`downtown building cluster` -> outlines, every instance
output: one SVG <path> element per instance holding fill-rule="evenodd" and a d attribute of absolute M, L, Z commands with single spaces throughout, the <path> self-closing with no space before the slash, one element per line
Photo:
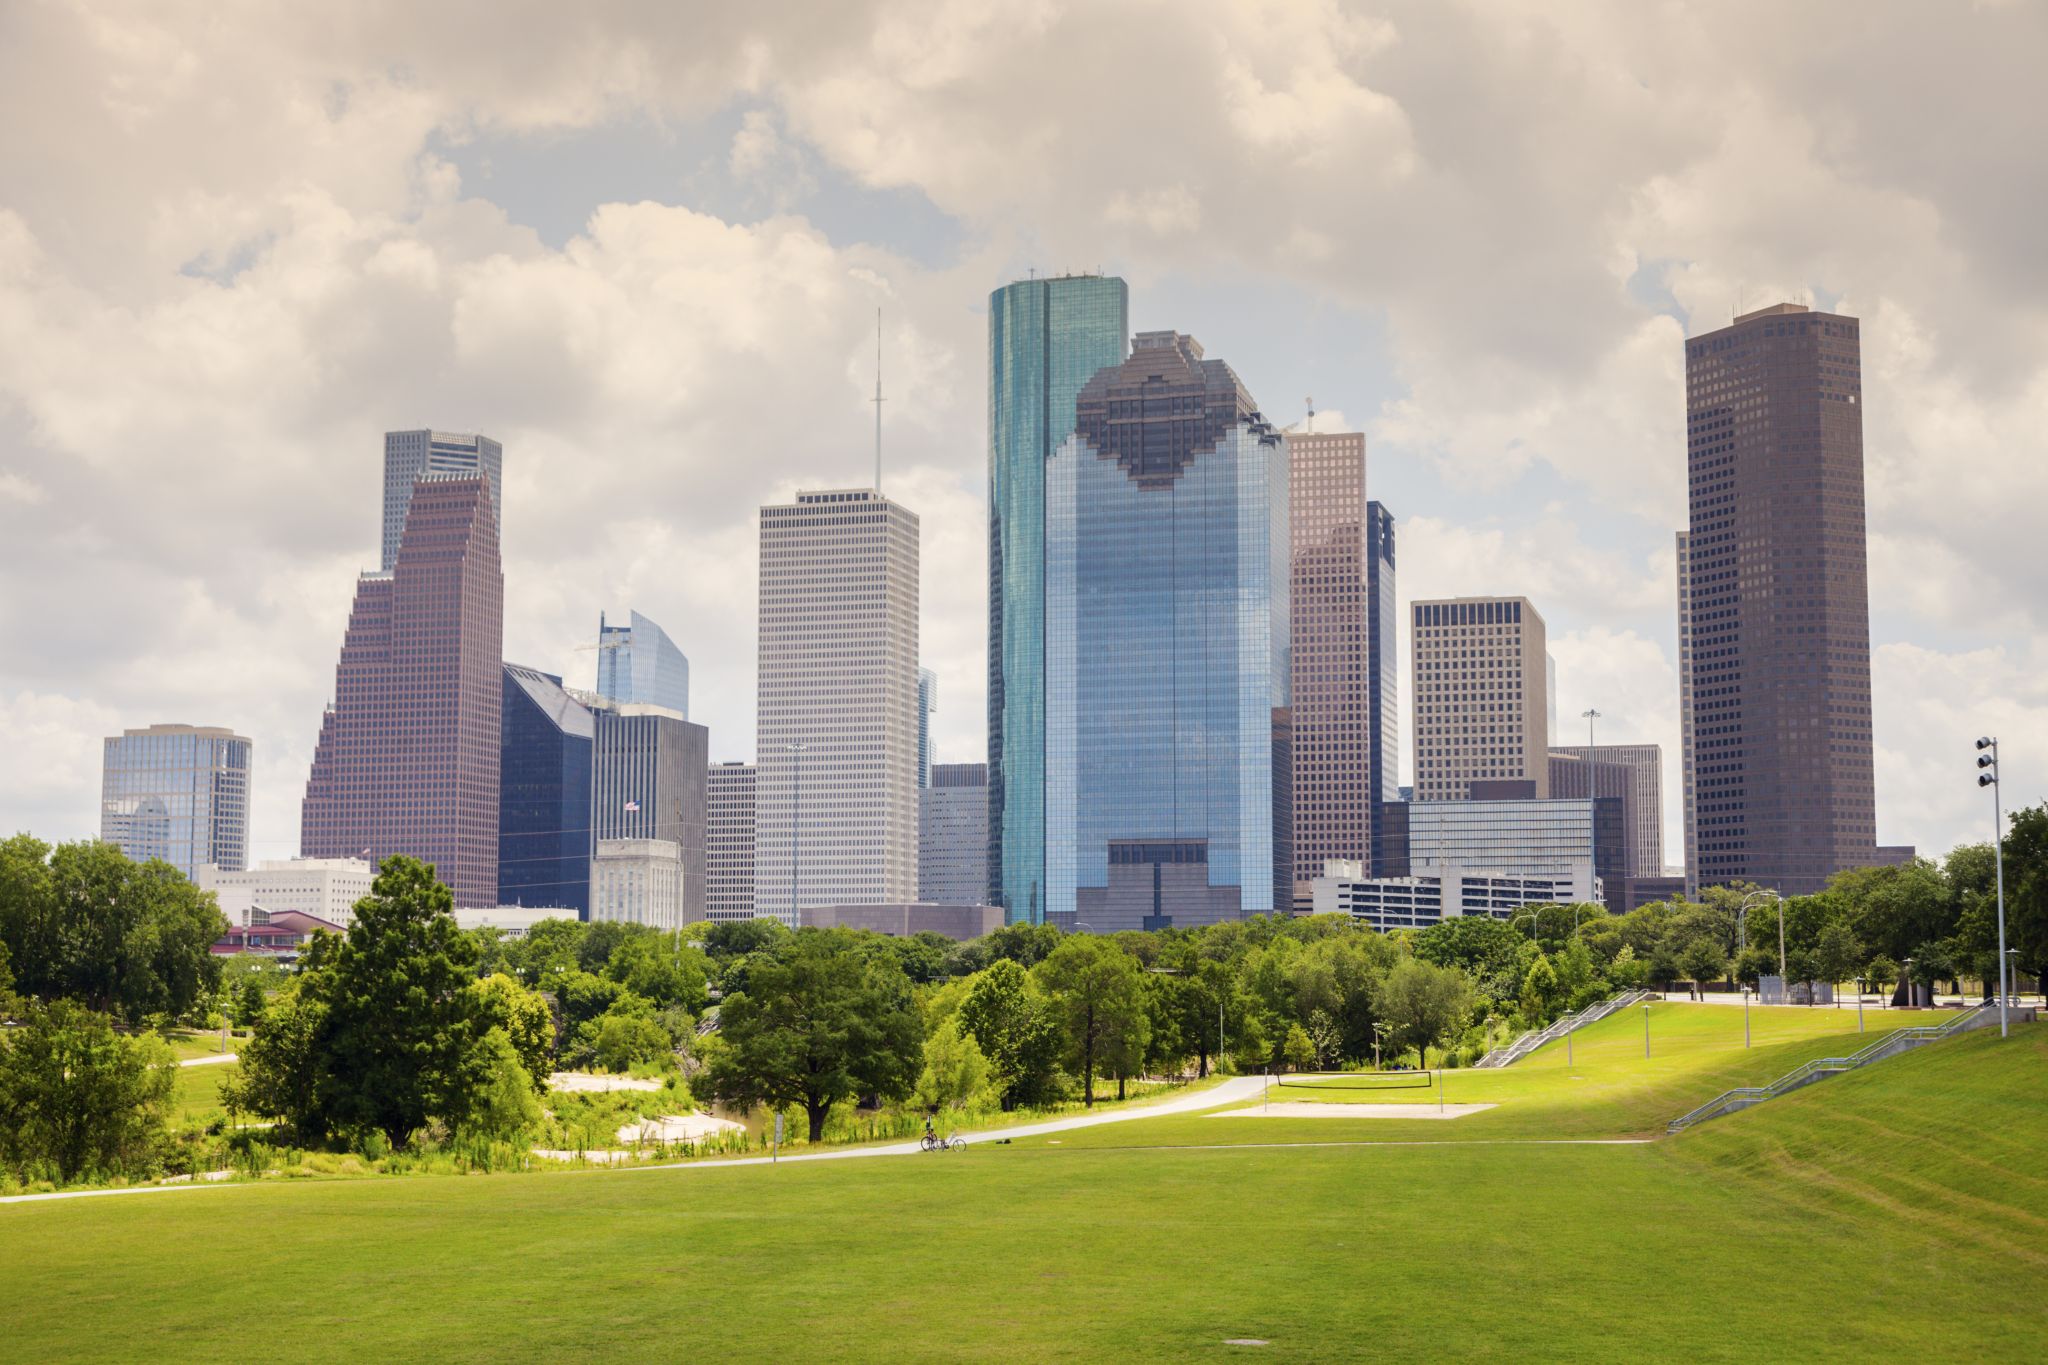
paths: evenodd
<path fill-rule="evenodd" d="M 1811 892 L 1835 871 L 1898 855 L 1875 847 L 1857 321 L 1780 304 L 1686 343 L 1690 523 L 1677 539 L 1685 873 L 1664 865 L 1661 749 L 1608 743 L 1561 743 L 1546 625 L 1536 603 L 1517 593 L 1411 602 L 1407 702 L 1402 704 L 1394 513 L 1370 496 L 1363 434 L 1275 427 L 1230 364 L 1175 330 L 1131 332 L 1125 282 L 1086 274 L 1015 281 L 990 295 L 987 763 L 938 763 L 930 729 L 940 681 L 919 663 L 919 517 L 875 488 L 808 490 L 760 510 L 756 760 L 713 763 L 709 731 L 690 720 L 689 659 L 654 620 L 598 618 L 593 690 L 503 658 L 502 446 L 487 437 L 415 429 L 386 435 L 379 567 L 360 575 L 303 799 L 299 858 L 248 866 L 250 741 L 225 730 L 159 725 L 106 741 L 102 835 L 214 885 L 254 925 L 269 907 L 340 921 L 377 860 L 401 852 L 427 859 L 473 918 L 512 927 L 549 913 L 656 925 L 754 918 L 969 936 L 1006 919 L 1096 932 L 1208 924 L 1268 912 L 1349 912 L 1391 929 L 1551 902 L 1603 902 L 1613 910 L 1727 881 Z M 1413 788 L 1398 784 L 1403 710 L 1413 743 Z"/>

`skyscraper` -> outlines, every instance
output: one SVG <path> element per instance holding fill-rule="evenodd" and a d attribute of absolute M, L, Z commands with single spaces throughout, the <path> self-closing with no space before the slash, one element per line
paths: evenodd
<path fill-rule="evenodd" d="M 501 712 L 499 863 L 497 904 L 552 907 L 574 910 L 580 918 L 589 919 L 589 882 L 592 851 L 591 821 L 594 715 L 561 687 L 561 678 L 519 665 L 505 664 Z"/>
<path fill-rule="evenodd" d="M 302 808 L 301 853 L 309 857 L 382 857 L 407 852 L 433 863 L 460 906 L 496 904 L 501 750 L 503 584 L 490 486 L 484 477 L 425 474 L 411 492 L 401 541 L 391 570 L 362 574 L 339 659 L 334 703 L 324 716 Z"/>
<path fill-rule="evenodd" d="M 1045 891 L 1045 464 L 1074 428 L 1076 395 L 1098 370 L 1124 360 L 1128 327 L 1128 290 L 1122 279 L 1100 276 L 1064 276 L 1015 282 L 991 293 L 989 309 L 989 603 L 988 750 L 992 903 L 1004 906 L 1011 921 L 1043 919 Z"/>
<path fill-rule="evenodd" d="M 380 569 L 389 573 L 395 566 L 413 488 L 422 477 L 482 475 L 487 481 L 496 524 L 502 527 L 501 445 L 488 437 L 420 430 L 386 432 L 385 442 Z"/>
<path fill-rule="evenodd" d="M 639 703 L 615 703 L 601 698 L 594 711 L 591 829 L 595 843 L 627 841 L 636 857 L 650 854 L 642 845 L 649 841 L 674 845 L 681 878 L 680 893 L 683 923 L 705 919 L 708 884 L 707 853 L 708 730 L 662 707 Z M 665 864 L 666 855 L 655 849 L 652 854 Z"/>
<path fill-rule="evenodd" d="M 1624 869 L 1631 878 L 1658 878 L 1663 874 L 1662 747 L 1654 744 L 1602 744 L 1595 746 L 1553 746 L 1550 750 L 1550 796 L 1559 798 L 1614 797 L 1623 800 L 1624 837 Z"/>
<path fill-rule="evenodd" d="M 1835 871 L 1875 860 L 1875 820 L 1858 320 L 1783 303 L 1740 316 L 1731 325 L 1686 342 L 1690 509 L 1687 560 L 1690 593 L 1693 765 L 1698 885 L 1751 881 L 1790 895 L 1820 891 Z"/>
<path fill-rule="evenodd" d="M 950 905 L 985 905 L 988 890 L 987 821 L 987 771 L 984 763 L 935 765 L 931 784 L 920 793 L 919 901 Z"/>
<path fill-rule="evenodd" d="M 756 915 L 771 915 L 796 928 L 795 906 L 908 902 L 916 899 L 918 828 L 916 773 L 919 568 L 919 523 L 915 514 L 870 489 L 800 492 L 794 503 L 761 510 L 757 701 L 758 754 L 755 901 Z"/>
<path fill-rule="evenodd" d="M 1373 810 L 1383 797 L 1374 786 L 1374 681 L 1372 574 L 1368 554 L 1365 439 L 1362 433 L 1289 433 L 1288 438 L 1291 560 L 1293 900 L 1304 903 L 1328 860 L 1370 862 Z"/>
<path fill-rule="evenodd" d="M 754 889 L 754 864 L 756 833 L 756 767 L 745 762 L 726 762 L 711 767 L 708 773 L 706 839 L 707 884 L 706 915 L 712 923 L 753 919 L 755 912 Z"/>
<path fill-rule="evenodd" d="M 1524 795 L 1538 799 L 1548 795 L 1548 665 L 1544 619 L 1525 597 L 1419 601 L 1412 604 L 1414 673 L 1415 799 L 1423 802 L 1464 800 L 1476 796 L 1472 785 L 1527 784 Z"/>
<path fill-rule="evenodd" d="M 616 702 L 652 704 L 670 711 L 687 720 L 689 712 L 689 660 L 654 621 L 633 610 L 628 626 L 609 625 L 601 614 L 598 648 L 598 694 Z"/>
<path fill-rule="evenodd" d="M 920 668 L 918 673 L 917 784 L 920 790 L 931 786 L 933 765 L 933 750 L 930 715 L 937 709 L 937 676 L 931 669 Z"/>
<path fill-rule="evenodd" d="M 1237 375 L 1184 334 L 1140 333 L 1129 360 L 1098 372 L 1077 398 L 1076 430 L 1059 448 L 1046 470 L 1046 914 L 1050 921 L 1104 930 L 1208 923 L 1288 906 L 1292 896 L 1286 724 L 1289 691 L 1288 471 L 1286 441 L 1263 417 Z"/>
<path fill-rule="evenodd" d="M 1380 502 L 1367 503 L 1366 533 L 1368 666 L 1370 671 L 1368 761 L 1370 792 L 1375 805 L 1399 800 L 1399 654 L 1400 620 L 1397 597 L 1394 517 Z"/>
<path fill-rule="evenodd" d="M 103 748 L 101 839 L 118 845 L 132 861 L 157 859 L 174 865 L 190 879 L 207 863 L 229 872 L 243 872 L 248 861 L 252 742 L 227 729 L 176 724 L 158 724 L 106 738 Z"/>
<path fill-rule="evenodd" d="M 1693 639 L 1689 537 L 1688 532 L 1677 532 L 1676 537 L 1676 560 L 1679 660 L 1681 738 L 1682 815 L 1685 867 L 1685 889 L 1688 897 L 1696 899 L 1699 894 L 1695 755 L 1693 725 Z"/>

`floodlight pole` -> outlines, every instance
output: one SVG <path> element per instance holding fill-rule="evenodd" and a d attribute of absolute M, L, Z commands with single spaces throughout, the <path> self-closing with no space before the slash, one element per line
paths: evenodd
<path fill-rule="evenodd" d="M 1644 1013 L 1645 1041 L 1645 1057 L 1647 1061 L 1651 1055 L 1650 1020 L 1650 1006 L 1647 1002 L 1643 1007 Z"/>
<path fill-rule="evenodd" d="M 1990 751 L 1978 757 L 1978 768 L 1989 770 L 1978 777 L 1979 786 L 1990 787 L 1994 800 L 1994 848 L 1997 885 L 2000 1019 L 2001 1037 L 2009 1037 L 2007 972 L 2009 960 L 2006 949 L 2002 846 L 2003 842 L 2003 823 L 1998 741 L 1996 737 L 1979 738 L 1976 748 Z"/>

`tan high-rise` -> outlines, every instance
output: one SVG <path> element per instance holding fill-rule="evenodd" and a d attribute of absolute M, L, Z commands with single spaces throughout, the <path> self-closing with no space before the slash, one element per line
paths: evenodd
<path fill-rule="evenodd" d="M 754 907 L 756 915 L 778 917 L 795 928 L 793 907 L 910 902 L 917 900 L 919 827 L 917 792 L 918 711 L 919 518 L 870 489 L 798 493 L 795 503 L 761 509 Z"/>
<path fill-rule="evenodd" d="M 1541 799 L 1549 794 L 1546 632 L 1542 617 L 1525 597 L 1417 601 L 1412 606 L 1414 677 L 1415 801 L 1466 800 L 1474 783 L 1528 782 L 1528 794 Z"/>

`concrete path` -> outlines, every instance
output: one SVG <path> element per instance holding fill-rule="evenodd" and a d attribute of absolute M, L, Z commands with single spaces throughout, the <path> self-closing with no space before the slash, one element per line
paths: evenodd
<path fill-rule="evenodd" d="M 238 1055 L 233 1053 L 209 1055 L 183 1060 L 178 1064 L 182 1067 L 192 1067 L 232 1063 L 238 1060 Z"/>
<path fill-rule="evenodd" d="M 1212 1118 L 1250 1118 L 1273 1117 L 1336 1119 L 1446 1120 L 1460 1118 L 1497 1107 L 1494 1103 L 1473 1103 L 1438 1105 L 1425 1102 L 1399 1104 L 1298 1101 L 1280 1101 L 1248 1109 L 1230 1110 L 1208 1116 Z"/>

